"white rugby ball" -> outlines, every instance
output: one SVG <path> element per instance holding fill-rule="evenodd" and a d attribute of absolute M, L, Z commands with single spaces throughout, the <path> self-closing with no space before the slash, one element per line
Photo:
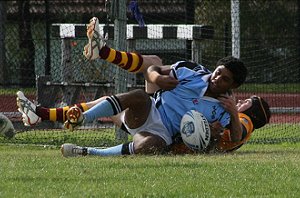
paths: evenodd
<path fill-rule="evenodd" d="M 0 135 L 7 138 L 11 138 L 15 136 L 16 132 L 12 123 L 4 114 L 0 113 Z"/>
<path fill-rule="evenodd" d="M 182 118 L 180 126 L 180 131 L 182 139 L 186 146 L 187 146 L 191 149 L 198 152 L 204 151 L 204 149 L 208 146 L 210 139 L 211 133 L 209 123 L 206 118 L 203 114 L 195 110 L 189 110 Z"/>

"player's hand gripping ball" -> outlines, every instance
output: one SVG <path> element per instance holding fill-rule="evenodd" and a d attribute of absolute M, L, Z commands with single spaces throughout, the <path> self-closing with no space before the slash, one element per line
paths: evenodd
<path fill-rule="evenodd" d="M 197 152 L 200 152 L 205 150 L 205 149 L 208 145 L 210 141 L 211 133 L 209 123 L 206 118 L 203 114 L 197 111 L 193 110 L 189 110 L 182 118 L 180 126 L 180 131 L 182 138 L 183 142 L 191 149 Z"/>

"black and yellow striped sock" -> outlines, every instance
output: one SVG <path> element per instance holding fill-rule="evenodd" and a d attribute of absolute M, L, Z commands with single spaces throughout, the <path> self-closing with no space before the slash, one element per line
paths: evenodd
<path fill-rule="evenodd" d="M 59 121 L 63 122 L 66 121 L 66 113 L 70 108 L 70 106 L 64 106 L 66 107 L 58 108 L 53 108 L 37 107 L 36 112 L 36 113 L 42 120 Z M 88 110 L 88 105 L 87 107 L 86 103 L 78 103 L 80 104 L 76 104 L 83 112 Z"/>
<path fill-rule="evenodd" d="M 128 71 L 129 72 L 138 72 L 141 68 L 143 63 L 143 59 L 141 55 L 137 53 L 132 52 L 128 52 L 120 51 L 105 46 L 103 47 L 102 47 L 99 53 L 101 59 L 103 59 L 109 62 L 117 65 L 123 69 Z"/>

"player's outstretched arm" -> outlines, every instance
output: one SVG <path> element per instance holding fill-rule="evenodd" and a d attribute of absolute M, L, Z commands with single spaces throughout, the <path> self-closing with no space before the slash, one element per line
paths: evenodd
<path fill-rule="evenodd" d="M 176 87 L 179 82 L 178 81 L 178 80 L 173 77 L 169 75 L 171 71 L 171 66 L 167 65 L 162 66 L 154 65 L 153 65 L 148 68 L 146 73 L 144 75 L 145 78 L 148 82 L 153 83 L 157 85 L 162 89 L 166 90 L 170 90 Z"/>

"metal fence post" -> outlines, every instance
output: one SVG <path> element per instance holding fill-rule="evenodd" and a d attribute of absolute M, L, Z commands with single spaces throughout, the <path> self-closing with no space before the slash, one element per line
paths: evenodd
<path fill-rule="evenodd" d="M 5 78 L 6 65 L 5 50 L 5 32 L 4 28 L 6 19 L 6 2 L 4 1 L 0 1 L 0 84 L 3 85 L 4 85 L 6 81 Z"/>
<path fill-rule="evenodd" d="M 50 28 L 51 24 L 50 23 L 49 4 L 49 0 L 45 0 L 46 19 L 46 50 L 45 67 L 45 75 L 50 75 L 51 73 L 51 63 L 50 56 L 51 58 L 50 52 L 51 54 L 50 45 Z"/>
<path fill-rule="evenodd" d="M 127 10 L 126 5 L 126 0 L 115 0 L 115 9 L 116 9 L 114 13 L 116 13 L 114 24 L 115 29 L 114 32 L 115 44 L 115 48 L 118 50 L 126 50 L 126 44 L 127 24 L 126 19 L 127 21 L 126 10 Z M 125 92 L 127 88 L 127 84 L 126 77 L 128 75 L 127 72 L 118 67 L 117 67 L 116 71 L 115 80 L 114 79 L 115 85 L 115 93 L 118 93 Z M 116 139 L 121 140 L 127 140 L 127 134 L 121 130 L 116 128 Z"/>
<path fill-rule="evenodd" d="M 193 39 L 192 42 L 192 60 L 197 63 L 201 63 L 202 61 L 201 46 L 201 41 L 197 39 Z"/>
<path fill-rule="evenodd" d="M 71 71 L 73 70 L 72 62 L 71 49 L 71 39 L 69 38 L 62 38 L 61 48 L 62 50 L 62 64 L 61 62 L 62 68 L 62 82 L 66 85 L 74 80 L 73 76 Z M 64 103 L 68 105 L 72 104 L 76 101 L 73 100 L 76 88 L 74 87 L 63 86 L 63 90 L 62 88 L 63 94 L 63 103 Z"/>
<path fill-rule="evenodd" d="M 240 20 L 239 13 L 240 15 L 239 4 L 239 0 L 231 0 L 231 12 L 232 36 L 232 56 L 237 57 L 235 58 L 240 58 Z"/>

